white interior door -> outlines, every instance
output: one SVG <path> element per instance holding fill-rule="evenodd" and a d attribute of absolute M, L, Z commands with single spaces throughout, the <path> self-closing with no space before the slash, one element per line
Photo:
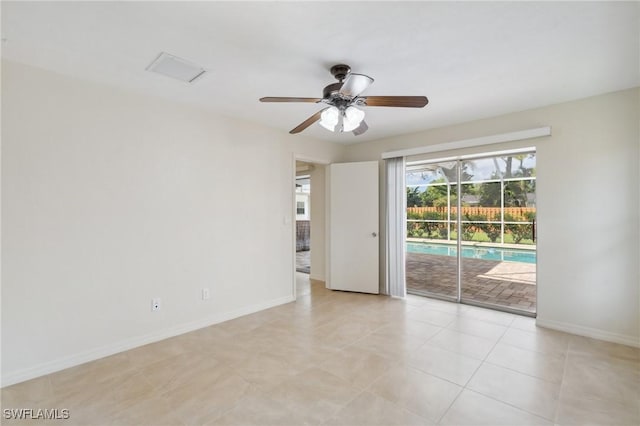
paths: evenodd
<path fill-rule="evenodd" d="M 379 218 L 378 161 L 366 162 L 332 164 L 327 167 L 327 230 L 328 244 L 327 287 L 334 290 L 340 290 L 379 294 Z"/>

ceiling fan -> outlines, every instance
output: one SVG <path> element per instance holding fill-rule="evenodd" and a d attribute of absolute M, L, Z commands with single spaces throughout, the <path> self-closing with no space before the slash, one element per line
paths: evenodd
<path fill-rule="evenodd" d="M 321 126 L 333 132 L 352 132 L 356 136 L 364 133 L 368 128 L 364 118 L 365 112 L 357 107 L 372 106 L 421 108 L 427 105 L 428 99 L 424 96 L 360 96 L 373 82 L 373 78 L 362 74 L 351 73 L 351 68 L 343 63 L 331 67 L 330 72 L 339 82 L 330 84 L 324 88 L 322 98 L 278 97 L 266 97 L 260 98 L 260 102 L 290 102 L 323 103 L 329 105 L 317 112 L 289 132 L 293 134 L 299 133 L 314 123 L 318 121 Z"/>

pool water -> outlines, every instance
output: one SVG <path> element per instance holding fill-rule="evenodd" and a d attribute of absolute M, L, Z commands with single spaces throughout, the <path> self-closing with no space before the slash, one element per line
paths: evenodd
<path fill-rule="evenodd" d="M 522 250 L 507 248 L 485 247 L 468 247 L 462 246 L 462 257 L 480 259 L 499 261 L 515 262 L 536 264 L 536 254 L 535 250 Z M 408 253 L 421 253 L 446 256 L 457 256 L 457 247 L 448 244 L 426 243 L 416 243 L 408 242 L 406 247 Z"/>

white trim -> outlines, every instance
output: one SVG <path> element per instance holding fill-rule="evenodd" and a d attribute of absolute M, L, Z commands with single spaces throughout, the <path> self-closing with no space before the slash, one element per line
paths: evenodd
<path fill-rule="evenodd" d="M 89 362 L 151 343 L 159 341 L 233 319 L 294 301 L 294 296 L 286 296 L 228 312 L 211 316 L 140 336 L 127 339 L 114 344 L 93 349 L 76 354 L 40 364 L 29 368 L 7 373 L 2 378 L 2 387 L 4 387 Z"/>
<path fill-rule="evenodd" d="M 632 336 L 619 334 L 593 328 L 562 322 L 537 318 L 536 321 L 536 325 L 542 327 L 565 332 L 577 335 L 596 339 L 636 347 L 640 347 L 640 338 Z"/>
<path fill-rule="evenodd" d="M 551 126 L 542 127 L 507 133 L 493 135 L 463 140 L 449 142 L 407 149 L 387 152 L 382 153 L 382 159 L 384 159 L 431 153 L 455 149 L 465 148 L 488 145 L 529 139 L 547 136 L 551 136 Z"/>

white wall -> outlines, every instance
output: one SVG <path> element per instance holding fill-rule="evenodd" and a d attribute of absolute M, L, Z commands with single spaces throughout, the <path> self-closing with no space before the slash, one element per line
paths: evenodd
<path fill-rule="evenodd" d="M 640 345 L 640 199 L 639 195 L 640 89 L 633 89 L 527 111 L 347 147 L 347 158 L 351 161 L 379 159 L 382 152 L 454 141 L 550 125 L 554 134 L 548 138 L 433 154 L 432 158 L 533 145 L 537 148 L 538 261 L 538 323 L 545 326 L 628 344 Z"/>
<path fill-rule="evenodd" d="M 325 262 L 325 223 L 325 166 L 320 164 L 314 164 L 314 169 L 310 172 L 311 180 L 311 265 L 310 278 L 316 280 L 325 281 L 325 271 L 326 267 Z"/>
<path fill-rule="evenodd" d="M 344 147 L 221 117 L 201 109 L 72 79 L 27 66 L 4 62 L 2 72 L 2 249 L 2 381 L 6 385 L 238 315 L 291 300 L 293 289 L 292 181 L 294 152 L 329 162 L 339 158 Z M 151 297 L 162 297 L 162 311 L 150 312 Z M 202 287 L 211 289 L 210 301 L 199 300 Z"/>

